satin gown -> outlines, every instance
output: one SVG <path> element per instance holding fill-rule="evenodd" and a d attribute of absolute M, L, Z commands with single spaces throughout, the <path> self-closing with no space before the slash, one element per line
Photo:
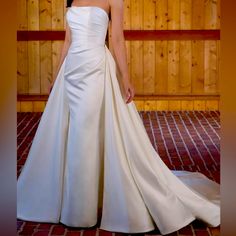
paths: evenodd
<path fill-rule="evenodd" d="M 170 170 L 164 163 L 156 152 L 151 143 L 141 119 L 133 102 L 126 104 L 122 96 L 114 58 L 105 44 L 105 40 L 109 19 L 107 13 L 101 8 L 93 6 L 86 7 L 72 7 L 67 11 L 66 18 L 72 33 L 72 42 L 67 55 L 61 67 L 48 100 L 30 149 L 27 160 L 17 181 L 17 219 L 41 222 L 61 223 L 74 227 L 90 227 L 96 225 L 98 218 L 98 208 L 102 209 L 100 228 L 109 231 L 128 233 L 135 233 L 151 231 L 157 227 L 163 235 L 177 230 L 187 225 L 195 219 L 200 219 L 210 226 L 218 226 L 220 222 L 220 186 L 201 173 L 195 172 Z"/>

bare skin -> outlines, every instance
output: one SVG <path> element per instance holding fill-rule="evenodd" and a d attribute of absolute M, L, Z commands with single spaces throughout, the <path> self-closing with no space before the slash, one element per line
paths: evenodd
<path fill-rule="evenodd" d="M 115 58 L 117 65 L 118 65 L 122 80 L 123 94 L 126 104 L 130 103 L 133 99 L 135 93 L 134 88 L 130 80 L 128 70 L 126 50 L 125 41 L 123 31 L 123 0 L 83 0 L 74 0 L 72 4 L 74 6 L 97 6 L 103 8 L 107 13 L 111 12 L 111 22 L 112 30 L 111 39 Z M 66 31 L 65 40 L 63 46 L 59 63 L 56 75 L 57 75 L 62 64 L 68 52 L 69 47 L 71 42 L 71 32 L 68 25 L 66 23 Z M 54 79 L 49 88 L 49 92 L 54 84 L 55 79 Z"/>

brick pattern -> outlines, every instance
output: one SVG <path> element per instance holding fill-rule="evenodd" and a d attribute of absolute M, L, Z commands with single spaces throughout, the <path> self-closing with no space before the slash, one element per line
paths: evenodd
<path fill-rule="evenodd" d="M 220 184 L 220 113 L 217 111 L 171 111 L 140 111 L 139 114 L 142 119 L 151 142 L 153 146 L 163 160 L 170 169 L 181 170 L 199 171 Z M 98 228 L 99 221 L 96 226 L 88 229 L 82 228 L 73 228 L 65 226 L 62 224 L 55 224 L 32 222 L 25 222 L 17 219 L 17 225 L 18 235 L 51 236 L 57 235 L 72 236 L 111 236 L 130 235 L 126 234 L 105 231 Z M 17 131 L 18 163 L 17 170 L 18 176 L 24 164 L 41 117 L 42 113 L 38 112 L 33 113 L 29 112 L 19 112 L 17 118 Z M 207 227 L 203 222 L 195 219 L 192 223 L 176 232 L 169 234 L 169 236 L 180 236 L 184 235 L 199 236 L 220 236 L 220 227 L 212 228 Z M 161 235 L 158 229 L 147 233 L 135 234 L 136 235 Z"/>

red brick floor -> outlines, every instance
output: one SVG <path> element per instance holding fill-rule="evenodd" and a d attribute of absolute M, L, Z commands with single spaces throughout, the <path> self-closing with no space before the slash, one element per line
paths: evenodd
<path fill-rule="evenodd" d="M 199 171 L 220 184 L 220 112 L 209 112 L 143 112 L 139 112 L 152 144 L 162 159 L 170 169 L 181 170 Z M 61 224 L 55 224 L 28 222 L 17 220 L 18 235 L 27 235 L 44 236 L 48 235 L 85 236 L 114 236 L 127 235 L 129 234 L 113 233 L 99 229 L 98 225 L 92 228 L 87 229 L 81 228 L 73 228 L 67 227 Z M 18 127 L 17 145 L 18 149 L 18 163 L 17 170 L 19 174 L 24 164 L 42 113 L 18 113 L 17 119 Z M 198 236 L 220 236 L 220 227 L 214 228 L 208 228 L 202 221 L 195 220 L 186 227 L 176 232 L 168 235 L 177 236 L 187 235 Z M 133 234 L 136 235 L 161 235 L 158 230 L 143 234 Z"/>

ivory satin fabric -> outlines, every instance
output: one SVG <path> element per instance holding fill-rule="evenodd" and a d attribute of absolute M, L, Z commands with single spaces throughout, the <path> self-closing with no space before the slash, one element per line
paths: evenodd
<path fill-rule="evenodd" d="M 122 96 L 118 80 L 116 65 L 113 56 L 105 45 L 105 39 L 109 20 L 107 14 L 101 7 L 71 7 L 67 12 L 66 17 L 72 33 L 72 44 L 58 74 L 41 119 L 26 162 L 17 182 L 17 218 L 30 221 L 60 223 L 76 227 L 90 227 L 96 224 L 98 219 L 98 208 L 102 208 L 101 229 L 117 232 L 130 233 L 147 232 L 157 227 L 163 235 L 177 230 L 187 225 L 196 219 L 200 219 L 210 226 L 218 226 L 220 222 L 220 186 L 201 173 L 185 171 L 175 171 L 168 169 L 151 144 L 141 119 L 133 102 L 126 104 Z"/>

